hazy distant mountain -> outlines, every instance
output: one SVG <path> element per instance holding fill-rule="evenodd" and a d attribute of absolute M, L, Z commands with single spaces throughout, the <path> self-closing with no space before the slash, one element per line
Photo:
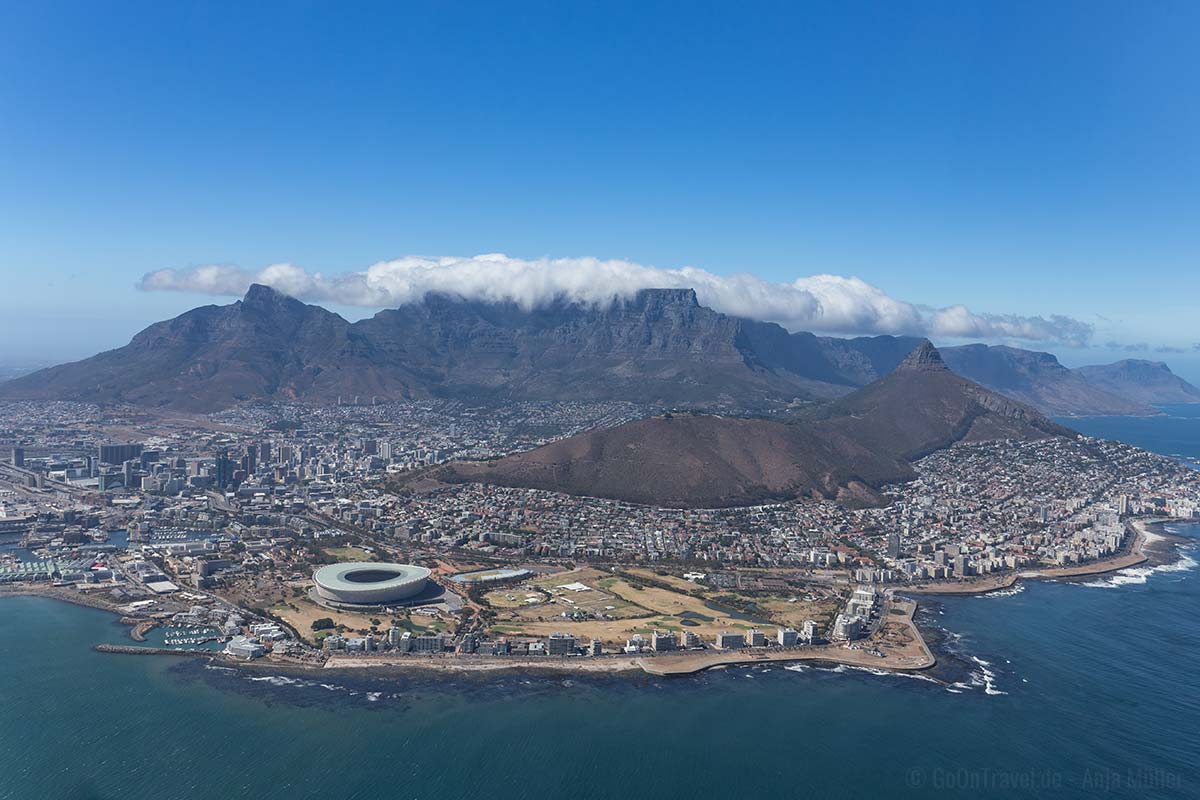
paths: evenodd
<path fill-rule="evenodd" d="M 802 497 L 829 497 L 853 504 L 877 502 L 880 486 L 914 477 L 909 461 L 958 442 L 1010 438 L 1026 440 L 1073 434 L 1029 407 L 1001 396 L 948 371 L 934 346 L 925 341 L 889 375 L 847 396 L 788 421 L 686 415 L 642 420 L 610 429 L 589 432 L 491 462 L 458 462 L 436 470 L 433 477 L 452 482 L 484 482 L 673 507 L 720 507 Z"/>
<path fill-rule="evenodd" d="M 388 399 L 437 396 L 483 401 L 517 399 L 622 400 L 678 406 L 753 408 L 841 395 L 885 372 L 916 339 L 885 337 L 843 340 L 790 333 L 778 325 L 725 316 L 698 304 L 692 290 L 645 290 L 605 308 L 563 302 L 528 310 L 511 303 L 488 304 L 435 296 L 352 324 L 329 312 L 256 284 L 242 300 L 226 306 L 205 306 L 145 329 L 126 346 L 79 362 L 40 371 L 0 385 L 0 397 L 121 401 L 208 411 L 249 399 L 328 401 L 356 396 Z"/>
<path fill-rule="evenodd" d="M 986 387 L 1055 415 L 1118 414 L 1144 414 L 1155 413 L 1146 403 L 1135 395 L 1113 391 L 1088 379 L 1078 371 L 1067 369 L 1050 353 L 1031 351 L 1010 347 L 973 344 L 964 346 L 943 348 L 941 352 L 948 366 L 957 373 Z"/>
<path fill-rule="evenodd" d="M 1080 367 L 1075 371 L 1091 384 L 1110 392 L 1148 404 L 1167 403 L 1200 403 L 1200 390 L 1176 375 L 1163 363 L 1134 359 L 1127 359 L 1112 364 Z"/>

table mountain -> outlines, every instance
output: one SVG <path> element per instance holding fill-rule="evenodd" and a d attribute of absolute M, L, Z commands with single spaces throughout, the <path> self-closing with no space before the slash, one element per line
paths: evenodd
<path fill-rule="evenodd" d="M 251 399 L 328 402 L 339 399 L 444 397 L 483 402 L 514 400 L 619 400 L 666 405 L 752 409 L 843 395 L 890 368 L 888 353 L 916 341 L 890 337 L 842 340 L 790 332 L 777 325 L 727 316 L 700 305 L 691 289 L 650 289 L 603 307 L 562 301 L 529 310 L 512 303 L 479 303 L 438 295 L 355 322 L 255 284 L 242 300 L 226 306 L 205 306 L 145 329 L 123 348 L 0 383 L 0 397 L 128 402 L 208 412 Z"/>
<path fill-rule="evenodd" d="M 223 306 L 204 306 L 146 328 L 124 347 L 0 383 L 0 398 L 125 402 L 207 412 L 250 400 L 321 402 L 442 397 L 484 404 L 517 400 L 619 400 L 670 407 L 758 411 L 840 397 L 889 373 L 921 340 L 892 336 L 837 338 L 784 330 L 780 325 L 728 316 L 700 305 L 690 289 L 648 289 L 605 306 L 560 301 L 530 309 L 511 303 L 480 303 L 440 294 L 352 323 L 324 309 L 295 300 L 265 286 L 254 285 L 242 300 Z M 970 344 L 943 351 L 950 368 L 980 384 L 1054 414 L 1151 413 L 1148 402 L 1176 402 L 1200 394 L 1160 365 L 1130 361 L 1092 372 L 1067 370 L 1051 354 Z"/>

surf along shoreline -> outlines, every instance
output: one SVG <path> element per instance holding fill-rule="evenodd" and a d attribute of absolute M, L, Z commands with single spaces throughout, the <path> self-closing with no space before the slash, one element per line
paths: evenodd
<path fill-rule="evenodd" d="M 1167 523 L 1192 521 L 1173 518 L 1135 519 L 1129 523 L 1134 532 L 1131 541 L 1116 556 L 1068 567 L 1051 567 L 1007 572 L 1001 575 L 955 581 L 933 581 L 904 587 L 899 590 L 906 594 L 925 595 L 962 595 L 983 594 L 1010 589 L 1023 580 L 1055 580 L 1083 578 L 1106 574 L 1146 563 L 1153 555 L 1152 548 L 1162 543 L 1173 543 L 1179 539 L 1162 532 L 1161 527 Z M 1172 557 L 1177 559 L 1179 554 L 1173 553 Z"/>
<path fill-rule="evenodd" d="M 146 656 L 163 655 L 209 659 L 224 665 L 250 671 L 283 670 L 313 674 L 368 672 L 375 673 L 426 671 L 480 674 L 529 671 L 584 674 L 635 672 L 661 677 L 691 674 L 719 666 L 796 662 L 814 662 L 898 672 L 914 672 L 934 666 L 937 662 L 913 620 L 918 603 L 908 598 L 888 598 L 879 630 L 867 638 L 850 643 L 809 646 L 770 650 L 759 649 L 684 651 L 660 654 L 613 654 L 597 656 L 548 657 L 494 656 L 452 653 L 432 655 L 329 656 L 321 663 L 273 654 L 251 661 L 237 659 L 215 650 L 189 650 L 106 643 L 93 645 L 94 650 L 108 654 Z M 52 586 L 28 585 L 0 590 L 0 596 L 39 596 L 112 613 L 125 625 L 138 622 L 118 607 L 97 597 Z"/>
<path fill-rule="evenodd" d="M 94 645 L 96 651 L 119 654 L 204 657 L 228 666 L 253 671 L 279 669 L 314 674 L 369 672 L 384 674 L 416 671 L 488 674 L 528 671 L 551 673 L 609 673 L 638 672 L 660 677 L 681 676 L 721 667 L 803 662 L 838 665 L 900 673 L 923 671 L 938 663 L 914 620 L 918 601 L 900 595 L 959 595 L 984 594 L 1011 588 L 1021 580 L 1076 579 L 1109 573 L 1146 563 L 1154 554 L 1169 561 L 1166 551 L 1152 552 L 1158 546 L 1167 545 L 1176 561 L 1180 556 L 1173 545 L 1183 540 L 1160 531 L 1165 523 L 1190 521 L 1167 518 L 1131 521 L 1134 537 L 1124 552 L 1110 558 L 1076 566 L 1019 571 L 992 578 L 954 582 L 932 582 L 911 586 L 897 586 L 889 591 L 879 629 L 868 638 L 850 643 L 803 646 L 794 648 L 688 651 L 651 655 L 614 654 L 598 656 L 550 657 L 491 656 L 451 653 L 432 655 L 330 656 L 321 663 L 272 654 L 254 661 L 239 660 L 218 651 L 187 651 L 131 645 Z M 125 623 L 133 622 L 117 606 L 98 597 L 53 586 L 26 585 L 0 587 L 0 596 L 39 596 L 114 613 Z"/>

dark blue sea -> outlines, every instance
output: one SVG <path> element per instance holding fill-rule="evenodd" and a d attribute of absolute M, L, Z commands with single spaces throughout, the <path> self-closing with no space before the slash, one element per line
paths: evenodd
<path fill-rule="evenodd" d="M 167 799 L 174 798 L 617 798 L 795 797 L 799 798 L 1056 797 L 1200 798 L 1200 525 L 1173 525 L 1164 530 L 1186 542 L 1159 564 L 1076 582 L 1029 582 L 995 595 L 924 600 L 919 618 L 942 661 L 929 677 L 900 677 L 839 667 L 731 669 L 670 681 L 645 677 L 423 676 L 392 677 L 235 671 L 200 660 L 99 654 L 89 648 L 99 641 L 127 643 L 126 630 L 107 613 L 39 598 L 0 598 L 0 798 Z"/>
<path fill-rule="evenodd" d="M 1158 406 L 1162 415 L 1147 417 L 1105 416 L 1061 418 L 1057 421 L 1090 436 L 1120 441 L 1177 459 L 1200 469 L 1200 404 L 1174 404 Z"/>

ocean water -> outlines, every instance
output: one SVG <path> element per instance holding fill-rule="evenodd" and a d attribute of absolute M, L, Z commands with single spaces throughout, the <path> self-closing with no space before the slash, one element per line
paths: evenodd
<path fill-rule="evenodd" d="M 1102 416 L 1067 418 L 1059 418 L 1058 422 L 1090 436 L 1120 441 L 1177 459 L 1200 469 L 1200 404 L 1169 404 L 1159 406 L 1162 416 L 1146 417 Z"/>
<path fill-rule="evenodd" d="M 1188 540 L 1173 563 L 1072 582 L 1029 582 L 989 596 L 924 599 L 918 617 L 941 660 L 931 675 L 903 677 L 838 667 L 798 666 L 723 670 L 670 681 L 635 675 L 594 677 L 305 674 L 234 670 L 199 659 L 105 655 L 90 649 L 97 642 L 128 643 L 125 629 L 108 613 L 40 598 L 0 598 L 0 798 L 152 799 L 195 798 L 519 798 L 708 797 L 919 798 L 930 797 L 1200 798 L 1200 525 L 1172 525 L 1168 531 Z"/>
<path fill-rule="evenodd" d="M 109 614 L 41 598 L 0 599 L 0 798 L 409 798 L 684 797 L 735 796 L 846 798 L 952 796 L 983 798 L 1052 793 L 1058 797 L 1200 797 L 1200 581 L 1193 547 L 1170 567 L 1131 570 L 1078 583 L 1029 583 L 1004 594 L 928 601 L 919 613 L 944 662 L 931 677 L 903 677 L 830 667 L 731 669 L 671 681 L 646 677 L 422 676 L 396 677 L 237 671 L 201 660 L 109 655 L 89 649 L 97 641 L 125 642 L 125 631 Z M 1200 543 L 1200 526 L 1175 526 L 1174 531 Z"/>

